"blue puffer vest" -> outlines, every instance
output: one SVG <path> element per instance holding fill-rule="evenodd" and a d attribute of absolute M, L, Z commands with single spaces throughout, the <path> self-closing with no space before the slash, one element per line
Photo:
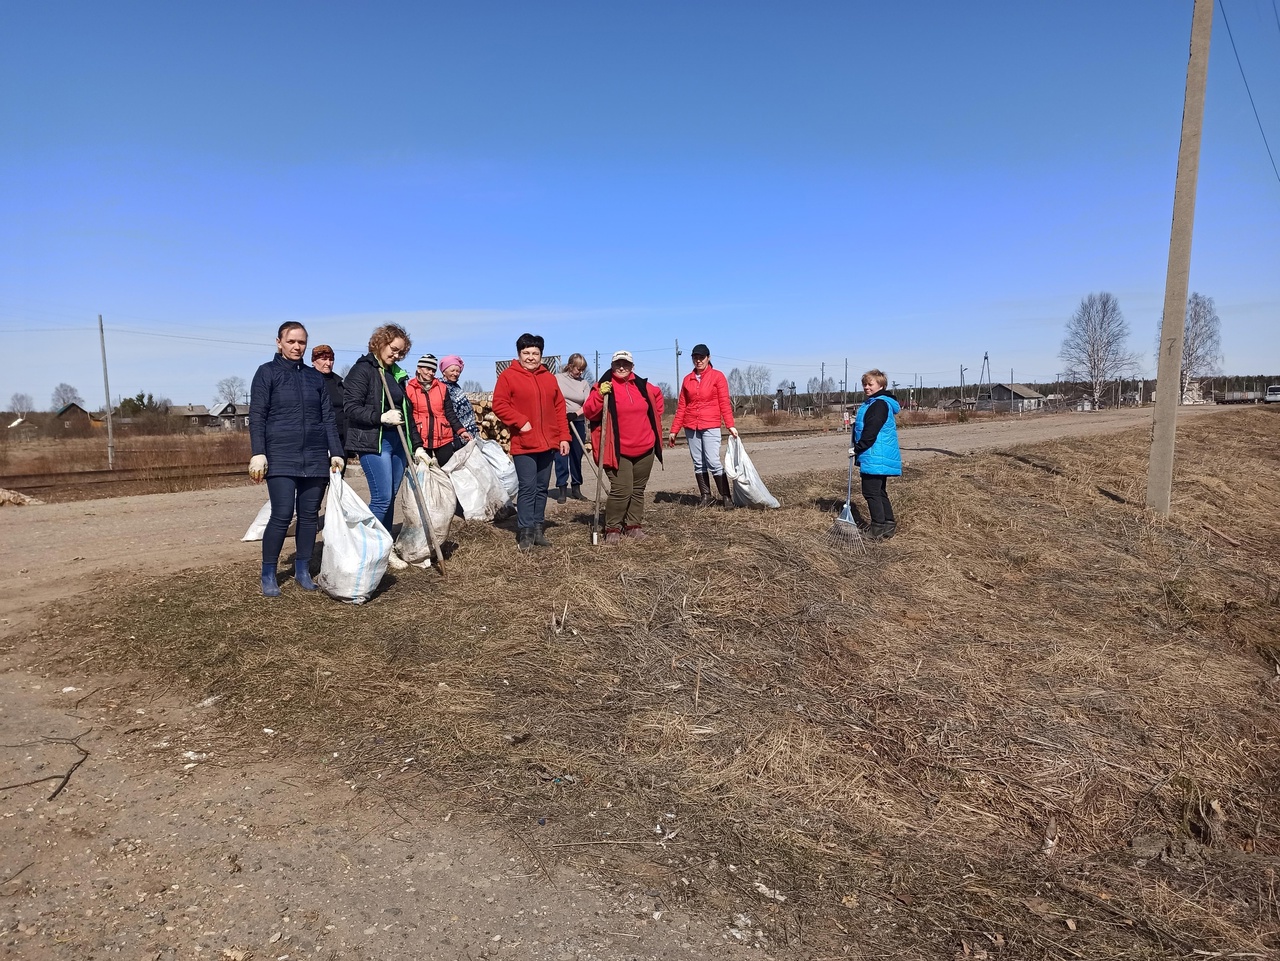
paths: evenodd
<path fill-rule="evenodd" d="M 888 415 L 885 423 L 880 429 L 872 446 L 856 458 L 861 473 L 872 475 L 901 476 L 902 464 L 898 440 L 895 417 L 901 406 L 895 398 L 881 394 L 876 394 L 859 406 L 856 415 L 853 434 L 855 446 L 861 438 L 866 414 L 873 403 L 882 402 L 888 406 Z"/>

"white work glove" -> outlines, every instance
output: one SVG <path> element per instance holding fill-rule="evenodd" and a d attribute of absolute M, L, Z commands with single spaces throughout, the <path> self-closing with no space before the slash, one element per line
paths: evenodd
<path fill-rule="evenodd" d="M 342 457 L 335 456 L 330 459 L 331 472 L 337 472 L 341 473 L 344 469 L 346 465 L 346 460 Z"/>
<path fill-rule="evenodd" d="M 425 448 L 419 448 L 413 453 L 414 460 L 424 467 L 430 465 L 433 459 Z"/>
<path fill-rule="evenodd" d="M 848 453 L 850 457 L 856 457 L 857 453 L 855 447 L 849 447 Z"/>
<path fill-rule="evenodd" d="M 392 409 L 383 413 L 380 419 L 382 424 L 386 425 L 395 426 L 403 424 L 403 418 L 401 414 L 398 410 Z"/>
<path fill-rule="evenodd" d="M 729 434 L 734 437 L 739 437 L 736 427 L 729 426 L 728 429 Z"/>
<path fill-rule="evenodd" d="M 252 456 L 249 465 L 248 472 L 251 479 L 254 483 L 261 483 L 264 479 L 267 471 L 268 463 L 265 455 L 260 454 Z"/>

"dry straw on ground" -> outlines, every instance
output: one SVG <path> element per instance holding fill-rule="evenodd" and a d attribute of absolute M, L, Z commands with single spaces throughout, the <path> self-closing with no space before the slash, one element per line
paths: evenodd
<path fill-rule="evenodd" d="M 517 555 L 510 532 L 466 524 L 446 579 L 413 570 L 391 578 L 372 603 L 353 609 L 288 587 L 275 603 L 258 597 L 251 563 L 154 581 L 113 604 L 68 613 L 49 630 L 62 654 L 104 669 L 141 667 L 219 696 L 222 723 L 252 741 L 267 727 L 298 752 L 342 764 L 358 784 L 427 814 L 459 809 L 492 817 L 540 861 L 567 860 L 613 876 L 644 876 L 670 900 L 747 918 L 764 942 L 814 956 L 1075 958 L 1264 957 L 1280 950 L 1277 631 L 1280 602 L 1280 416 L 1262 411 L 1196 420 L 1180 430 L 1174 518 L 1164 522 L 1138 508 L 1145 482 L 1145 432 L 934 461 L 892 484 L 901 534 L 865 558 L 830 549 L 824 537 L 844 497 L 843 474 L 766 479 L 786 506 L 778 512 L 700 512 L 670 499 L 651 507 L 650 542 L 592 549 L 584 513 L 571 506 L 553 510 L 555 550 Z"/>

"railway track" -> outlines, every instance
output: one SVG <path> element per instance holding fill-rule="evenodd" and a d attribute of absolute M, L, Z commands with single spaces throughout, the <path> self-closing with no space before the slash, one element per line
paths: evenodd
<path fill-rule="evenodd" d="M 74 487 L 131 483 L 148 483 L 225 476 L 246 472 L 246 466 L 238 461 L 233 464 L 192 466 L 186 465 L 108 470 L 94 470 L 0 476 L 0 488 L 36 495 L 45 491 Z"/>

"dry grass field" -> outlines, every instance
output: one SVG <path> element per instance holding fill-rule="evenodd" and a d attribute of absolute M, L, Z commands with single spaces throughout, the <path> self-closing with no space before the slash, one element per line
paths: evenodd
<path fill-rule="evenodd" d="M 117 598 L 67 606 L 43 631 L 50 655 L 101 671 L 145 669 L 157 685 L 219 696 L 220 725 L 251 743 L 268 727 L 303 760 L 340 765 L 353 781 L 421 811 L 467 810 L 488 817 L 540 862 L 570 862 L 609 877 L 644 878 L 672 902 L 735 919 L 770 948 L 810 957 L 1103 958 L 1273 957 L 1280 949 L 1280 568 L 1280 411 L 1255 410 L 1230 419 L 1200 418 L 1180 427 L 1174 511 L 1167 521 L 1144 512 L 1146 430 L 938 460 L 891 484 L 901 533 L 865 556 L 835 547 L 825 537 L 844 494 L 844 476 L 821 472 L 769 480 L 785 507 L 777 512 L 698 512 L 670 498 L 653 506 L 655 537 L 614 550 L 589 547 L 585 526 L 557 529 L 555 549 L 529 557 L 513 551 L 509 532 L 471 525 L 444 578 L 414 569 L 389 578 L 371 603 L 354 609 L 291 588 L 274 603 L 257 596 L 256 571 L 245 563 L 154 579 Z"/>

